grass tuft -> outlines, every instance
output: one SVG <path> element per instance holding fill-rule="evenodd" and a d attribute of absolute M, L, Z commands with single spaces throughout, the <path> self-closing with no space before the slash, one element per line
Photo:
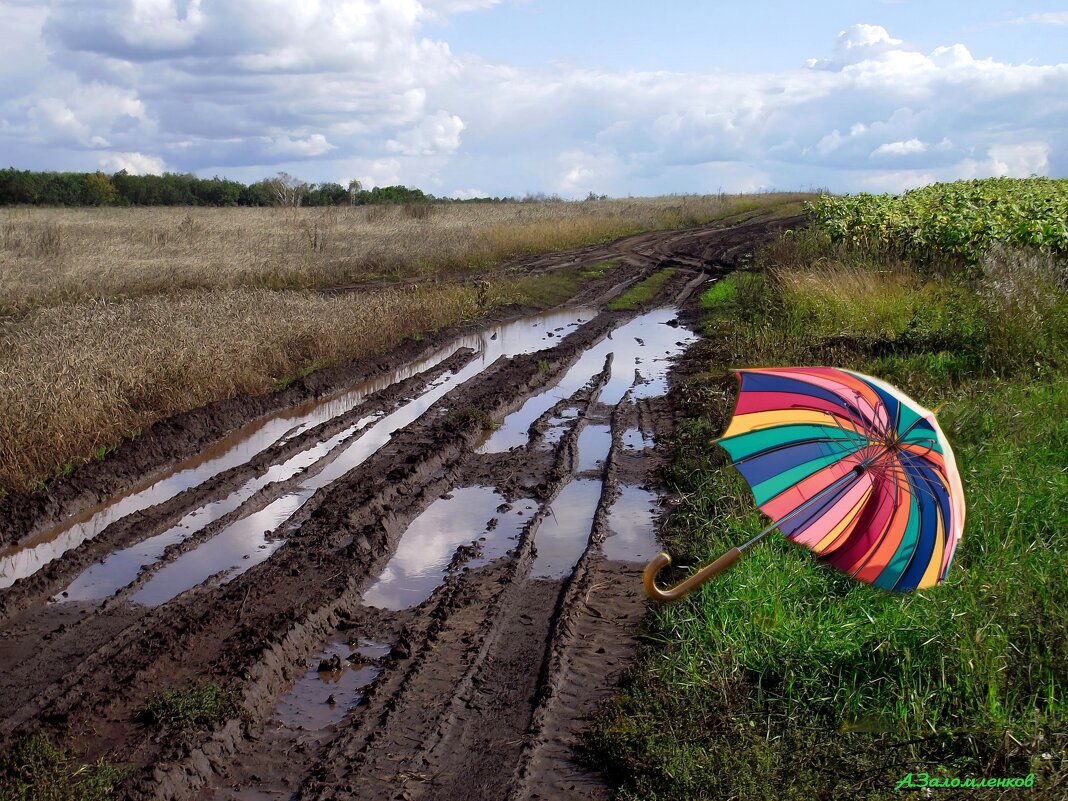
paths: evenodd
<path fill-rule="evenodd" d="M 592 265 L 581 272 L 581 276 L 586 279 L 591 279 L 602 278 L 619 265 L 619 260 L 606 260 Z"/>
<path fill-rule="evenodd" d="M 236 695 L 233 691 L 225 689 L 214 683 L 193 685 L 179 690 L 169 690 L 151 698 L 141 716 L 143 722 L 163 729 L 186 732 L 201 728 L 209 728 L 237 715 L 239 711 Z"/>
<path fill-rule="evenodd" d="M 707 311 L 731 304 L 736 300 L 738 293 L 737 277 L 730 275 L 717 281 L 700 295 L 699 304 L 701 309 Z"/>
<path fill-rule="evenodd" d="M 493 420 L 489 413 L 480 408 L 472 407 L 465 409 L 452 411 L 447 415 L 448 427 L 455 430 L 461 430 L 475 425 L 483 431 L 493 431 L 499 428 L 500 424 Z"/>
<path fill-rule="evenodd" d="M 667 268 L 651 275 L 639 282 L 607 304 L 607 308 L 614 311 L 633 310 L 655 299 L 668 281 L 673 277 L 676 272 L 675 268 Z"/>
<path fill-rule="evenodd" d="M 54 746 L 44 734 L 38 734 L 16 738 L 0 756 L 0 801 L 109 801 L 114 798 L 118 786 L 129 773 L 128 769 L 110 764 L 102 760 L 89 764 L 84 764 L 67 752 Z"/>

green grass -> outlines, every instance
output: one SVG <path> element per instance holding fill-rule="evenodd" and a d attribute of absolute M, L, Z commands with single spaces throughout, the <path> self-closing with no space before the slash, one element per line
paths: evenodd
<path fill-rule="evenodd" d="M 192 685 L 183 689 L 165 691 L 151 699 L 141 717 L 144 722 L 162 729 L 190 731 L 200 728 L 209 728 L 238 714 L 239 710 L 235 694 L 214 683 Z"/>
<path fill-rule="evenodd" d="M 101 761 L 86 765 L 69 753 L 56 747 L 42 733 L 15 739 L 0 756 L 0 801 L 107 801 L 116 797 L 115 790 L 128 773 L 127 769 Z"/>
<path fill-rule="evenodd" d="M 592 265 L 580 273 L 581 277 L 588 280 L 604 277 L 610 271 L 619 265 L 619 260 L 605 260 Z"/>
<path fill-rule="evenodd" d="M 725 306 L 732 303 L 736 300 L 738 292 L 737 277 L 732 275 L 719 280 L 700 295 L 699 302 L 700 308 L 707 311 Z"/>
<path fill-rule="evenodd" d="M 651 275 L 639 282 L 608 304 L 607 308 L 614 311 L 633 310 L 653 300 L 676 272 L 674 268 L 667 268 Z"/>
<path fill-rule="evenodd" d="M 518 303 L 539 308 L 548 308 L 565 302 L 577 293 L 586 279 L 577 270 L 561 270 L 539 275 L 521 277 L 509 283 L 505 292 L 505 301 Z"/>
<path fill-rule="evenodd" d="M 681 602 L 656 608 L 647 622 L 648 643 L 637 666 L 601 716 L 587 743 L 591 758 L 614 778 L 624 799 L 735 799 L 899 798 L 895 786 L 908 771 L 942 777 L 1035 776 L 1040 797 L 1058 797 L 1068 783 L 1064 733 L 1068 719 L 1068 551 L 1064 539 L 1068 516 L 1068 304 L 1055 265 L 1030 263 L 1031 270 L 1002 268 L 1029 256 L 989 254 L 976 281 L 942 280 L 804 236 L 772 245 L 757 261 L 763 270 L 714 286 L 702 296 L 705 373 L 692 377 L 679 393 L 687 419 L 676 429 L 669 483 L 683 500 L 662 534 L 678 564 L 703 565 L 763 527 L 747 487 L 710 440 L 723 431 L 732 409 L 735 384 L 726 367 L 822 363 L 862 370 L 894 383 L 929 408 L 946 402 L 938 417 L 956 451 L 968 504 L 965 534 L 946 584 L 919 593 L 891 595 L 836 574 L 776 535 L 730 571 Z M 994 798 L 999 790 L 969 790 L 963 797 L 941 789 L 939 797 Z"/>

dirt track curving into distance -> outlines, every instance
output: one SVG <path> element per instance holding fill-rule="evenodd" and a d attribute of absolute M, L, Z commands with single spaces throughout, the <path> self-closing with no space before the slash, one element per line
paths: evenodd
<path fill-rule="evenodd" d="M 654 552 L 659 503 L 654 480 L 671 426 L 670 365 L 696 337 L 678 321 L 678 310 L 760 241 L 799 220 L 764 214 L 730 224 L 634 236 L 609 244 L 522 261 L 510 269 L 538 272 L 617 259 L 621 263 L 564 308 L 536 314 L 513 308 L 492 321 L 401 346 L 390 360 L 320 372 L 273 396 L 236 399 L 169 420 L 44 496 L 3 499 L 4 547 L 0 549 L 0 740 L 41 729 L 62 745 L 133 767 L 124 795 L 137 799 L 473 799 L 608 798 L 606 784 L 577 762 L 574 748 L 585 722 L 611 690 L 634 650 L 637 624 L 646 607 L 640 591 L 640 567 Z M 210 680 L 235 691 L 241 711 L 208 732 L 162 732 L 140 721 L 147 701 L 161 691 Z M 677 268 L 657 299 L 636 312 L 608 312 L 603 304 L 649 273 L 667 266 Z"/>

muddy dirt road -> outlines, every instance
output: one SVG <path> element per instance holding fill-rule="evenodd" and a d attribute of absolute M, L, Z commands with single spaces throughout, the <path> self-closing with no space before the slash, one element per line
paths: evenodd
<path fill-rule="evenodd" d="M 679 309 L 759 241 L 798 220 L 757 217 L 745 222 L 632 237 L 615 243 L 525 261 L 519 269 L 545 271 L 618 259 L 621 265 L 590 285 L 568 307 L 538 314 L 511 309 L 494 322 L 403 345 L 386 364 L 356 365 L 318 373 L 271 397 L 237 399 L 160 424 L 42 497 L 4 499 L 0 565 L 0 741 L 39 729 L 91 760 L 101 757 L 133 767 L 124 796 L 137 799 L 485 799 L 608 798 L 609 788 L 576 761 L 573 745 L 634 651 L 636 626 L 645 609 L 640 589 L 640 568 L 656 552 L 655 531 L 662 511 L 654 479 L 672 423 L 669 367 L 695 337 L 679 320 Z M 239 709 L 213 729 L 181 733 L 145 724 L 141 712 L 160 691 L 211 681 L 234 691 Z M 603 304 L 643 277 L 668 265 L 676 270 L 658 298 L 635 312 L 607 312 Z"/>

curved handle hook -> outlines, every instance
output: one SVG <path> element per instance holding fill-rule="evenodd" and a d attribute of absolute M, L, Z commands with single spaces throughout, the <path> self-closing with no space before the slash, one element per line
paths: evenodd
<path fill-rule="evenodd" d="M 643 584 L 646 595 L 652 600 L 663 602 L 677 600 L 705 582 L 734 565 L 742 555 L 742 550 L 736 547 L 725 553 L 712 563 L 670 589 L 660 589 L 656 584 L 656 575 L 663 568 L 671 564 L 671 558 L 667 553 L 661 552 L 648 563 L 643 572 Z"/>

